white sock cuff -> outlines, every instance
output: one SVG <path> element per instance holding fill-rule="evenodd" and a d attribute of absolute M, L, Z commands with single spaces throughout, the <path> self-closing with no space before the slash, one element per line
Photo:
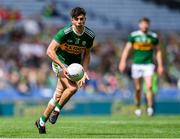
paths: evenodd
<path fill-rule="evenodd" d="M 41 126 L 45 126 L 45 124 L 42 119 L 41 117 L 40 120 L 40 124 Z"/>
<path fill-rule="evenodd" d="M 60 112 L 60 109 L 56 106 L 54 110 Z"/>
<path fill-rule="evenodd" d="M 51 98 L 50 102 L 49 100 L 49 104 L 53 105 L 51 106 L 56 106 L 56 100 L 54 98 Z"/>

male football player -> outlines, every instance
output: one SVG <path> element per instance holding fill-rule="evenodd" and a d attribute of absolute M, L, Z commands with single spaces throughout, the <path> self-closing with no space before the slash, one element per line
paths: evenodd
<path fill-rule="evenodd" d="M 58 78 L 57 85 L 54 94 L 53 98 L 49 101 L 48 105 L 43 114 L 35 123 L 38 129 L 40 134 L 46 133 L 45 124 L 48 119 L 53 124 L 55 123 L 61 110 L 66 103 L 71 97 L 78 89 L 80 87 L 84 84 L 86 79 L 90 79 L 89 78 L 87 74 L 88 67 L 90 60 L 90 50 L 93 44 L 94 39 L 95 35 L 92 30 L 91 30 L 85 26 L 86 16 L 86 12 L 83 8 L 79 7 L 76 7 L 72 9 L 71 14 L 71 24 L 66 26 L 58 31 L 56 35 L 54 37 L 47 49 L 47 54 L 52 60 L 52 67 Z M 73 63 L 78 63 L 82 64 L 85 72 L 84 77 L 77 83 L 70 80 L 69 81 L 68 75 L 67 66 Z"/>
<path fill-rule="evenodd" d="M 132 58 L 133 62 L 132 67 L 132 78 L 134 79 L 135 89 L 135 96 L 137 109 L 135 111 L 136 116 L 140 116 L 142 112 L 140 108 L 141 98 L 142 79 L 143 77 L 147 88 L 146 96 L 147 102 L 147 115 L 152 116 L 154 112 L 153 107 L 153 102 L 152 81 L 152 75 L 153 77 L 155 67 L 154 62 L 153 55 L 155 51 L 156 53 L 157 67 L 157 71 L 159 75 L 162 75 L 164 68 L 163 70 L 162 53 L 160 47 L 158 44 L 159 40 L 157 34 L 149 30 L 150 26 L 150 20 L 146 17 L 144 17 L 139 20 L 139 26 L 140 30 L 133 32 L 129 35 L 128 41 L 124 49 L 120 60 L 119 67 L 120 72 L 124 72 L 124 71 L 126 67 L 126 61 L 130 52 L 131 49 L 132 51 Z"/>

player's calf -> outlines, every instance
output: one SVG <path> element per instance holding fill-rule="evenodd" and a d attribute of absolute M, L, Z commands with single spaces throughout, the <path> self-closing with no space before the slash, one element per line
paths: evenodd
<path fill-rule="evenodd" d="M 62 109 L 62 105 L 59 103 L 57 103 L 55 108 L 52 112 L 49 117 L 49 122 L 53 124 L 55 124 L 57 120 L 61 109 Z"/>

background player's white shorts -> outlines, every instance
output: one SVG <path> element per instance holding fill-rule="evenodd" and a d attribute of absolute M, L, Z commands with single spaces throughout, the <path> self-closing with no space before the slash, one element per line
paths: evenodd
<path fill-rule="evenodd" d="M 136 79 L 139 78 L 143 77 L 152 76 L 154 73 L 155 65 L 153 64 L 133 64 L 132 67 L 131 72 L 132 70 L 132 78 Z"/>

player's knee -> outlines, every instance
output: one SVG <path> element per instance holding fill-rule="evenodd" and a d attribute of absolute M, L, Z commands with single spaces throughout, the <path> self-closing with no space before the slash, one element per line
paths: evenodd
<path fill-rule="evenodd" d="M 147 86 L 147 91 L 149 91 L 147 92 L 152 91 L 152 86 Z"/>
<path fill-rule="evenodd" d="M 139 86 L 135 88 L 135 90 L 137 93 L 141 92 L 141 90 L 140 86 Z"/>
<path fill-rule="evenodd" d="M 59 101 L 61 97 L 63 90 L 63 89 L 57 87 L 54 94 L 53 98 L 57 101 Z"/>
<path fill-rule="evenodd" d="M 57 101 L 59 101 L 61 97 L 61 94 L 55 94 L 54 100 L 55 99 Z"/>
<path fill-rule="evenodd" d="M 78 89 L 78 87 L 76 86 L 71 86 L 67 88 L 69 89 L 69 90 L 73 95 Z"/>
<path fill-rule="evenodd" d="M 54 98 L 51 98 L 49 102 L 50 105 L 55 106 L 57 102 Z"/>

